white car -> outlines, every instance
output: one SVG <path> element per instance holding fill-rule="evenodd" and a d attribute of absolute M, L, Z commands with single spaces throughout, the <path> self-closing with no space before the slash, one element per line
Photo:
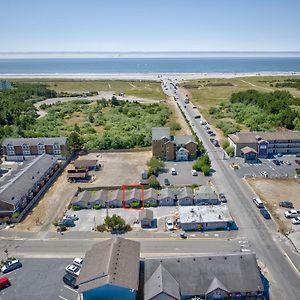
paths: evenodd
<path fill-rule="evenodd" d="M 68 265 L 65 269 L 66 272 L 74 276 L 78 277 L 80 273 L 80 269 L 79 267 L 72 264 L 73 265 Z"/>
<path fill-rule="evenodd" d="M 297 217 L 292 219 L 292 224 L 299 225 L 300 223 L 300 217 Z"/>
<path fill-rule="evenodd" d="M 196 170 L 192 170 L 192 176 L 198 176 L 198 174 Z"/>
<path fill-rule="evenodd" d="M 77 267 L 81 268 L 83 263 L 83 259 L 79 258 L 75 258 L 73 261 L 73 265 L 77 266 Z"/>
<path fill-rule="evenodd" d="M 76 214 L 72 214 L 70 215 L 66 215 L 62 218 L 65 219 L 72 219 L 74 221 L 78 221 L 79 219 L 79 218 Z"/>
<path fill-rule="evenodd" d="M 262 176 L 267 177 L 268 175 L 269 174 L 265 171 L 261 171 L 263 172 L 260 172 Z"/>
<path fill-rule="evenodd" d="M 166 221 L 166 226 L 168 230 L 174 230 L 174 226 L 173 222 L 169 219 L 167 220 Z"/>

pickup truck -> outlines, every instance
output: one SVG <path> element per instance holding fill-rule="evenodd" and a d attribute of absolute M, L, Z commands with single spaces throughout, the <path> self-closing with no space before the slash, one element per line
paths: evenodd
<path fill-rule="evenodd" d="M 289 210 L 288 212 L 287 210 L 284 214 L 286 218 L 293 218 L 300 217 L 300 211 L 294 210 Z"/>

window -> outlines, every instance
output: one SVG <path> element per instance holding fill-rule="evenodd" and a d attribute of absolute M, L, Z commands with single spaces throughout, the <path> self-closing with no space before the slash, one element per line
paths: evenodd
<path fill-rule="evenodd" d="M 57 155 L 61 153 L 61 151 L 59 150 L 54 150 L 54 154 Z"/>
<path fill-rule="evenodd" d="M 15 155 L 14 149 L 13 151 L 7 151 L 7 155 Z"/>
<path fill-rule="evenodd" d="M 30 150 L 24 150 L 23 148 L 23 155 L 30 155 Z"/>
<path fill-rule="evenodd" d="M 29 150 L 29 145 L 27 144 L 23 144 L 22 147 L 23 150 Z"/>
<path fill-rule="evenodd" d="M 38 149 L 38 154 L 41 155 L 45 153 L 45 150 L 43 149 Z"/>
<path fill-rule="evenodd" d="M 60 147 L 58 143 L 54 143 L 53 146 L 54 149 L 60 149 Z"/>
<path fill-rule="evenodd" d="M 14 146 L 10 144 L 7 145 L 7 150 L 12 151 L 14 151 Z"/>
<path fill-rule="evenodd" d="M 38 144 L 38 149 L 40 150 L 44 150 L 45 149 L 45 145 L 41 143 Z"/>

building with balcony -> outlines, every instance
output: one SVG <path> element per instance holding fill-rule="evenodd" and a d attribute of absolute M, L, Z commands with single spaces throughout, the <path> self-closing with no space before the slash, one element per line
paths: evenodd
<path fill-rule="evenodd" d="M 240 157 L 251 154 L 253 158 L 259 157 L 263 158 L 271 156 L 278 154 L 296 154 L 300 153 L 300 131 L 278 131 L 274 132 L 239 132 L 232 134 L 228 137 L 230 144 L 234 147 L 235 151 L 235 156 Z"/>

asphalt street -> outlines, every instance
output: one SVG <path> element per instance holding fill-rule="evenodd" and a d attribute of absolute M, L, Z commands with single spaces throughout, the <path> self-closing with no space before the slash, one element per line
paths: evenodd
<path fill-rule="evenodd" d="M 255 196 L 253 192 L 243 179 L 235 174 L 235 172 L 230 166 L 222 149 L 213 146 L 209 139 L 210 138 L 206 131 L 200 123 L 200 119 L 194 119 L 195 113 L 192 103 L 184 104 L 184 96 L 179 91 L 175 91 L 169 80 L 164 80 L 168 88 L 166 92 L 169 96 L 177 96 L 177 102 L 195 132 L 206 148 L 212 162 L 212 168 L 216 171 L 212 177 L 212 181 L 218 191 L 224 191 L 230 200 L 228 204 L 230 211 L 238 226 L 241 235 L 246 237 L 253 246 L 252 250 L 257 254 L 258 259 L 262 261 L 268 269 L 270 284 L 271 299 L 285 300 L 296 299 L 300 299 L 299 273 L 295 268 L 294 264 L 290 260 L 281 245 L 278 236 L 276 225 L 272 220 L 264 220 L 252 202 L 252 197 Z M 299 260 L 299 256 L 293 259 Z"/>

